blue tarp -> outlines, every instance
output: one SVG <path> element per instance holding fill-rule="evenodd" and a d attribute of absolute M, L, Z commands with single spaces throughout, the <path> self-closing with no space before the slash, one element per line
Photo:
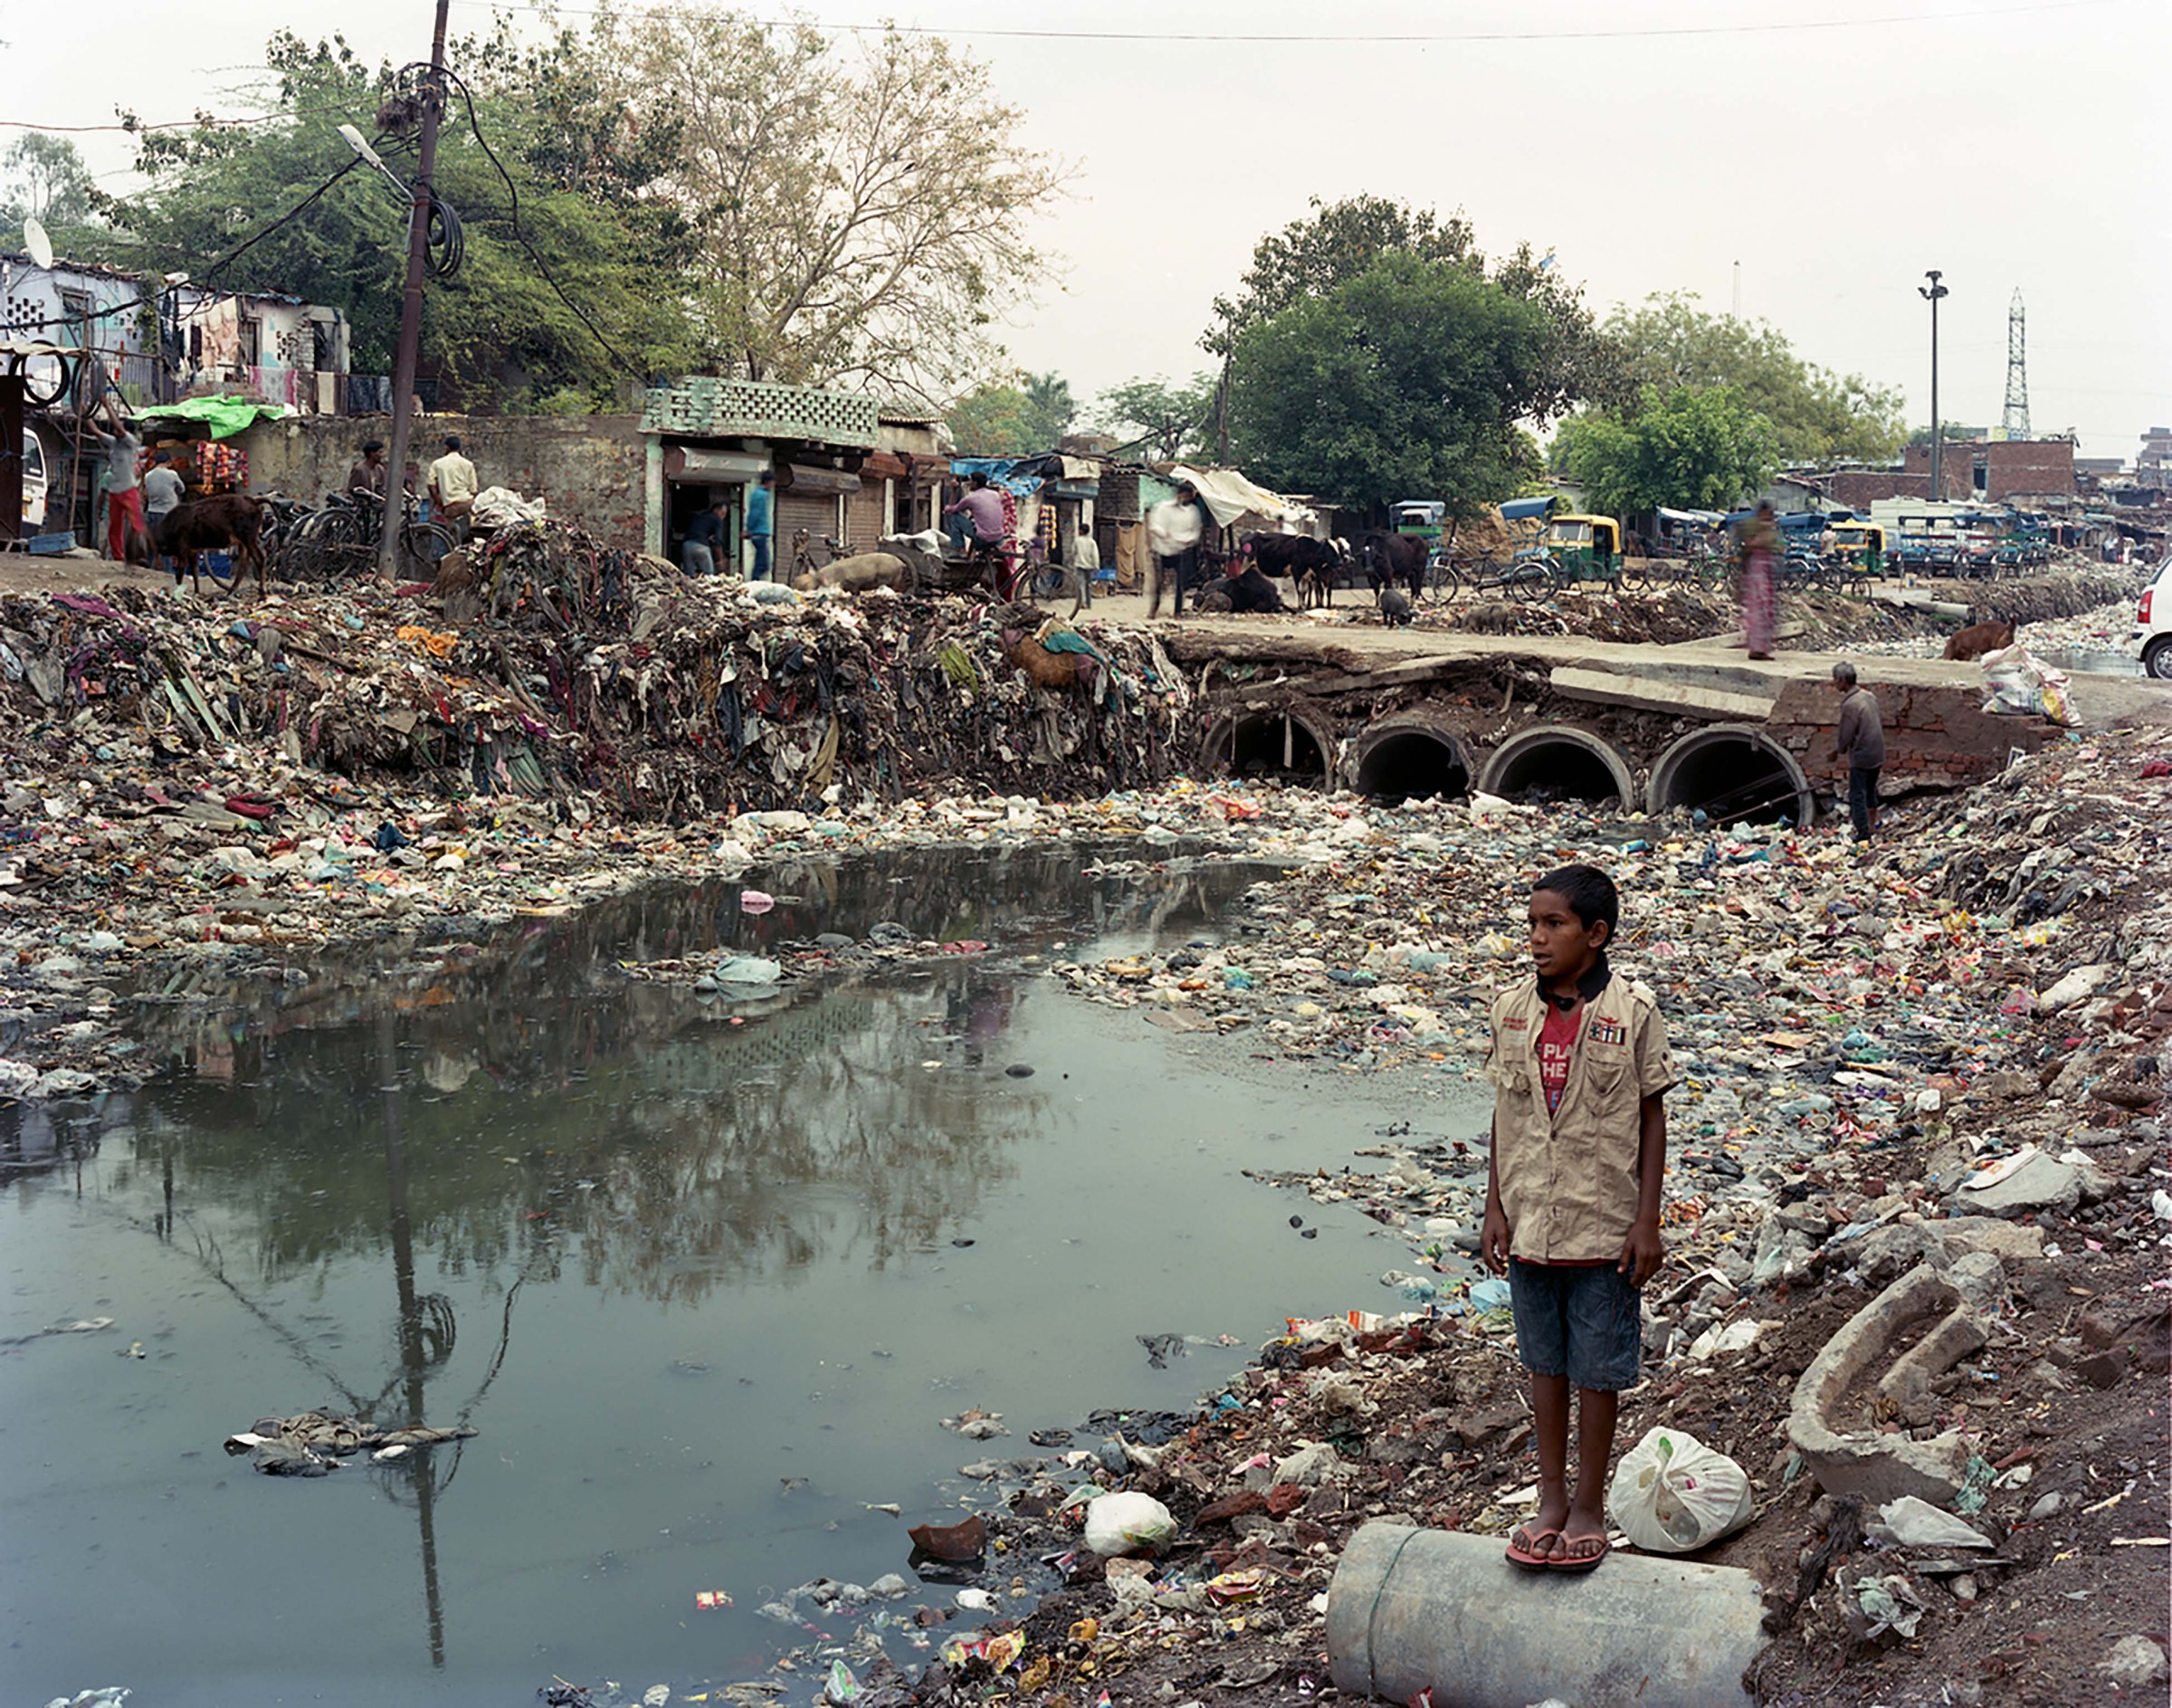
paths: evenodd
<path fill-rule="evenodd" d="M 951 472 L 962 481 L 968 481 L 976 473 L 985 474 L 990 485 L 1006 490 L 1017 496 L 1029 496 L 1039 491 L 1042 482 L 1036 470 L 1043 459 L 953 457 L 950 462 Z"/>

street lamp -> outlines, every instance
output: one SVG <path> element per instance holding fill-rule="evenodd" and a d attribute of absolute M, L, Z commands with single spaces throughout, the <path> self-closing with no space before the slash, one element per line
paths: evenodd
<path fill-rule="evenodd" d="M 1950 293 L 1940 282 L 1940 270 L 1928 270 L 1925 275 L 1930 282 L 1928 287 L 1919 287 L 1919 294 L 1930 302 L 1931 322 L 1931 367 L 1930 391 L 1931 436 L 1929 453 L 1929 498 L 1934 502 L 1943 501 L 1942 467 L 1942 419 L 1939 413 L 1938 373 L 1938 307 L 1939 300 Z"/>

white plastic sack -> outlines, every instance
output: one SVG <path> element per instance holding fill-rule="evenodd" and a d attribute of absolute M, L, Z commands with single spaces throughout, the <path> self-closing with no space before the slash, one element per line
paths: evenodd
<path fill-rule="evenodd" d="M 1091 1502 L 1086 1512 L 1084 1532 L 1087 1544 L 1097 1556 L 1110 1557 L 1127 1554 L 1142 1548 L 1157 1549 L 1172 1539 L 1176 1527 L 1172 1514 L 1160 1502 L 1137 1491 L 1107 1493 Z"/>
<path fill-rule="evenodd" d="M 1681 1431 L 1655 1427 L 1622 1457 L 1608 1489 L 1607 1510 L 1613 1522 L 1641 1551 L 1683 1554 L 1708 1546 L 1748 1523 L 1753 1512 L 1748 1477 L 1739 1465 Z"/>
<path fill-rule="evenodd" d="M 1985 654 L 1981 661 L 1989 694 L 1982 709 L 1987 712 L 2044 716 L 2049 721 L 2068 728 L 2080 722 L 2072 707 L 2068 676 L 2034 657 L 2025 646 L 2018 644 Z"/>

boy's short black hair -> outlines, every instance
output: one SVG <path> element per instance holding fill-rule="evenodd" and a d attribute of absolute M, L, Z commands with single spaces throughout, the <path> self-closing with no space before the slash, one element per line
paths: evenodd
<path fill-rule="evenodd" d="M 1531 886 L 1533 894 L 1544 890 L 1559 895 L 1587 930 L 1599 919 L 1607 922 L 1610 937 L 1618 929 L 1620 907 L 1617 886 L 1607 873 L 1589 864 L 1576 864 L 1558 867 L 1538 879 Z"/>

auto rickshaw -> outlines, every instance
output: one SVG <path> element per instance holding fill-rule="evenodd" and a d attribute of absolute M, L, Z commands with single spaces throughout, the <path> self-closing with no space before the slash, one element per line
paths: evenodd
<path fill-rule="evenodd" d="M 1611 517 L 1570 513 L 1553 516 L 1548 521 L 1543 549 L 1567 572 L 1570 580 L 1613 581 L 1618 577 L 1622 558 L 1619 523 Z"/>
<path fill-rule="evenodd" d="M 1885 549 L 1885 531 L 1881 525 L 1868 521 L 1850 520 L 1834 522 L 1831 527 L 1834 543 L 1826 556 L 1833 563 L 1862 577 L 1878 577 L 1883 574 Z"/>

